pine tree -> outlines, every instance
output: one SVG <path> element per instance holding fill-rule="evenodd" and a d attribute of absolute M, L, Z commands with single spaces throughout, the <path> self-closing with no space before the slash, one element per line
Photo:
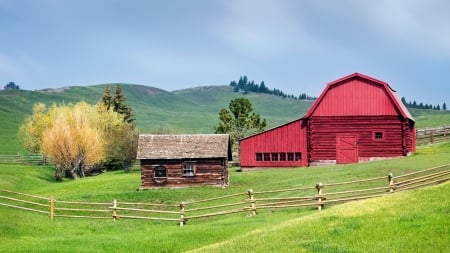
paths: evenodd
<path fill-rule="evenodd" d="M 447 110 L 447 106 L 445 102 L 444 102 L 442 106 L 442 110 L 445 110 L 443 111 Z"/>
<path fill-rule="evenodd" d="M 113 98 L 111 94 L 111 90 L 109 86 L 110 85 L 106 85 L 104 95 L 102 96 L 101 101 L 105 106 L 106 109 L 109 110 L 113 104 Z"/>
<path fill-rule="evenodd" d="M 134 115 L 132 114 L 132 110 L 130 106 L 124 103 L 126 100 L 125 96 L 122 93 L 121 87 L 118 84 L 116 87 L 115 94 L 113 100 L 113 111 L 114 111 L 122 115 L 123 115 L 124 121 L 128 123 L 133 123 L 135 119 L 134 120 Z"/>

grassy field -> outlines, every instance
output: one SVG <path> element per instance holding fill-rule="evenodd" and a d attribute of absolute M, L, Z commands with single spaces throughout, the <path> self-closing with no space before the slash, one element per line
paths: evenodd
<path fill-rule="evenodd" d="M 200 252 L 428 252 L 449 252 L 449 221 L 450 207 L 446 198 L 450 192 L 449 183 L 440 186 L 408 192 L 404 192 L 376 199 L 327 207 L 321 213 L 312 208 L 298 208 L 273 211 L 263 210 L 253 217 L 248 217 L 243 213 L 190 221 L 182 229 L 176 222 L 121 220 L 115 223 L 111 220 L 92 220 L 57 218 L 52 221 L 45 215 L 0 206 L 0 252 L 9 252 L 183 252 L 187 251 Z M 67 180 L 61 183 L 55 182 L 52 167 L 34 167 L 15 165 L 0 165 L 0 184 L 2 188 L 64 200 L 85 201 L 110 201 L 115 198 L 121 201 L 135 201 L 171 203 L 220 196 L 252 189 L 256 191 L 308 186 L 313 186 L 318 182 L 331 183 L 387 175 L 390 171 L 397 175 L 450 162 L 450 142 L 419 147 L 417 153 L 411 157 L 343 166 L 315 167 L 292 169 L 272 169 L 249 172 L 238 172 L 236 168 L 230 169 L 231 185 L 227 188 L 205 187 L 178 189 L 157 189 L 146 191 L 136 191 L 140 183 L 140 174 L 137 169 L 131 173 L 113 172 L 78 180 Z"/>
<path fill-rule="evenodd" d="M 0 206 L 0 252 L 220 252 L 449 252 L 449 205 L 446 197 L 450 192 L 449 183 L 443 185 L 411 192 L 404 192 L 377 199 L 326 207 L 324 211 L 318 212 L 313 208 L 298 208 L 273 211 L 263 210 L 253 217 L 247 217 L 244 213 L 190 221 L 181 229 L 176 222 L 121 220 L 115 223 L 111 220 L 90 220 L 58 218 L 51 222 L 45 215 Z M 140 184 L 140 173 L 137 167 L 132 173 L 110 172 L 94 177 L 56 182 L 53 176 L 53 168 L 49 166 L 0 165 L 0 188 L 48 197 L 53 196 L 59 200 L 78 201 L 109 202 L 116 198 L 120 201 L 178 204 L 182 201 L 202 199 L 243 192 L 251 189 L 258 191 L 298 187 L 312 187 L 318 182 L 329 183 L 384 176 L 391 172 L 398 175 L 438 165 L 450 163 L 450 142 L 418 147 L 418 152 L 410 157 L 354 165 L 289 169 L 270 169 L 243 173 L 234 168 L 230 170 L 231 184 L 228 188 L 205 187 L 178 189 L 158 189 L 146 191 L 136 191 Z M 243 94 L 235 93 L 228 86 L 202 87 L 171 92 L 139 85 L 121 85 L 128 102 L 134 110 L 140 132 L 148 133 L 160 128 L 169 129 L 177 133 L 212 133 L 220 109 L 228 106 L 230 100 Z M 103 93 L 105 85 L 87 86 L 45 91 L 0 91 L 0 154 L 25 153 L 17 141 L 16 131 L 26 115 L 30 114 L 34 103 L 43 102 L 49 105 L 53 103 L 86 101 L 90 103 L 96 103 Z M 268 128 L 302 117 L 312 103 L 250 93 L 245 95 L 252 102 L 255 111 L 268 120 Z M 450 112 L 410 109 L 419 128 L 450 124 Z"/>

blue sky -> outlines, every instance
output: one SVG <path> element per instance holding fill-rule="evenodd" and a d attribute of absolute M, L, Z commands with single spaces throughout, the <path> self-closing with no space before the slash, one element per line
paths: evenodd
<path fill-rule="evenodd" d="M 226 85 L 244 75 L 259 83 L 262 79 L 270 87 L 297 95 L 304 92 L 318 96 L 327 83 L 351 73 L 360 72 L 387 82 L 402 96 L 422 102 L 435 104 L 450 103 L 450 0 L 389 0 L 369 1 L 347 0 L 336 1 L 278 0 L 163 0 L 159 1 L 141 0 L 0 0 L 0 86 L 13 81 L 22 88 L 29 90 L 77 85 L 90 85 L 114 82 L 136 83 L 171 90 L 208 85 Z"/>

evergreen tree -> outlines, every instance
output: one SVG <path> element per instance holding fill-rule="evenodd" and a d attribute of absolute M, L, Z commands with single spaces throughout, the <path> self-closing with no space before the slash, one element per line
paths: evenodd
<path fill-rule="evenodd" d="M 408 104 L 404 96 L 403 98 L 402 96 L 401 100 L 404 105 L 407 106 Z"/>
<path fill-rule="evenodd" d="M 13 82 L 10 82 L 4 86 L 4 90 L 18 90 L 21 88 Z"/>
<path fill-rule="evenodd" d="M 125 104 L 126 98 L 122 93 L 122 89 L 118 84 L 116 87 L 114 97 L 112 96 L 111 91 L 109 85 L 106 85 L 104 94 L 100 100 L 100 102 L 104 105 L 107 110 L 111 109 L 115 112 L 120 113 L 123 117 L 125 122 L 129 123 L 133 123 L 135 119 L 134 118 L 131 107 L 129 105 Z"/>
<path fill-rule="evenodd" d="M 442 106 L 442 110 L 445 110 L 443 111 L 447 110 L 447 107 L 445 101 Z"/>
<path fill-rule="evenodd" d="M 111 94 L 111 90 L 109 86 L 110 85 L 106 85 L 104 94 L 101 99 L 101 101 L 104 105 L 107 110 L 109 110 L 113 104 L 113 98 Z"/>

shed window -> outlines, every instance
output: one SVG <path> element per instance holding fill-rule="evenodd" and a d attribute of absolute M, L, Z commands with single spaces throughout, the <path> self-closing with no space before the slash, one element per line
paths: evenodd
<path fill-rule="evenodd" d="M 262 153 L 256 153 L 256 161 L 262 161 Z"/>
<path fill-rule="evenodd" d="M 286 154 L 288 155 L 288 161 L 294 161 L 294 154 L 290 152 Z"/>
<path fill-rule="evenodd" d="M 159 166 L 155 168 L 154 173 L 154 178 L 166 178 L 167 176 L 167 170 L 166 168 L 162 166 Z"/>
<path fill-rule="evenodd" d="M 300 161 L 302 158 L 302 153 L 300 152 L 296 152 L 295 155 L 295 161 Z"/>
<path fill-rule="evenodd" d="M 264 161 L 270 161 L 270 153 L 264 153 Z"/>
<path fill-rule="evenodd" d="M 384 138 L 383 133 L 384 132 L 374 132 L 374 139 L 377 140 L 382 140 Z"/>
<path fill-rule="evenodd" d="M 271 154 L 272 156 L 272 161 L 278 161 L 278 153 L 273 153 Z"/>
<path fill-rule="evenodd" d="M 286 153 L 283 152 L 283 153 L 278 154 L 280 155 L 280 161 L 286 161 Z"/>
<path fill-rule="evenodd" d="M 195 168 L 194 164 L 190 163 L 186 163 L 188 164 L 184 164 L 183 169 L 183 176 L 186 177 L 194 177 L 195 175 Z"/>

